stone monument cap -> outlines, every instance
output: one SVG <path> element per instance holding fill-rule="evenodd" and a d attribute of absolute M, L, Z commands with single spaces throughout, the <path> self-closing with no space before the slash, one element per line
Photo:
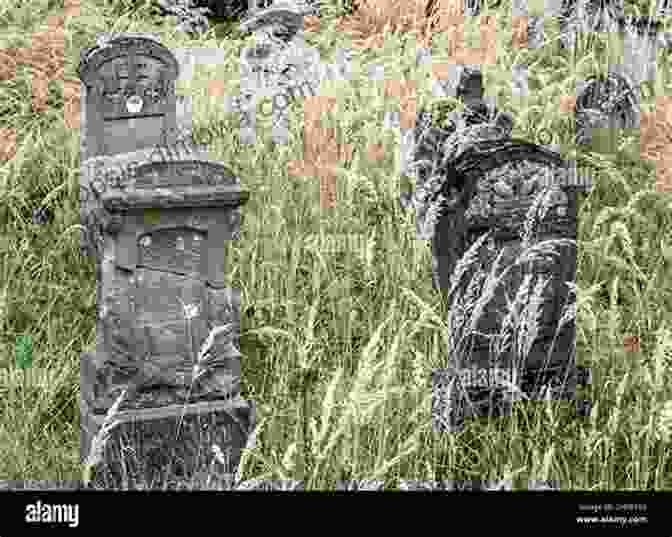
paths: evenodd
<path fill-rule="evenodd" d="M 251 10 L 248 16 L 241 22 L 240 27 L 241 31 L 248 32 L 254 32 L 260 28 L 274 24 L 279 23 L 287 27 L 289 31 L 293 34 L 297 33 L 302 26 L 304 16 L 313 12 L 311 6 L 305 6 L 293 1 L 281 1 L 273 4 L 269 8 L 255 10 Z"/>
<path fill-rule="evenodd" d="M 94 76 L 97 67 L 106 60 L 110 58 L 105 55 L 101 56 L 99 61 L 94 62 L 100 53 L 111 50 L 121 45 L 126 47 L 131 46 L 140 46 L 158 54 L 163 59 L 171 64 L 172 70 L 174 70 L 174 79 L 178 78 L 180 70 L 180 66 L 172 52 L 162 44 L 157 34 L 148 32 L 126 32 L 122 33 L 108 33 L 99 35 L 94 46 L 83 49 L 80 55 L 80 61 L 77 69 L 77 73 L 79 77 L 85 84 L 90 83 L 91 76 Z"/>

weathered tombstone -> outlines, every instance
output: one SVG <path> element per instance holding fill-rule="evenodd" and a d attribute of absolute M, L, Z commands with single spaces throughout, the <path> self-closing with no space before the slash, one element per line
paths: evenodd
<path fill-rule="evenodd" d="M 82 82 L 82 95 L 83 109 L 82 126 L 84 143 L 82 160 L 101 155 L 113 155 L 151 147 L 161 143 L 166 133 L 171 137 L 177 128 L 175 82 L 178 76 L 179 66 L 172 53 L 151 34 L 136 34 L 129 33 L 120 35 L 109 34 L 101 36 L 96 46 L 86 49 L 82 54 L 78 73 Z M 167 141 L 170 145 L 176 141 L 170 137 Z"/>
<path fill-rule="evenodd" d="M 438 284 L 449 305 L 449 367 L 433 372 L 433 410 L 436 429 L 440 431 L 460 430 L 466 416 L 509 415 L 514 400 L 533 399 L 574 400 L 577 386 L 586 382 L 586 370 L 575 366 L 575 328 L 572 310 L 575 300 L 573 289 L 576 270 L 576 236 L 577 192 L 585 186 L 578 183 L 572 169 L 554 151 L 523 141 L 495 137 L 471 143 L 443 165 L 444 182 L 439 191 L 443 199 L 438 202 L 438 219 L 432 238 L 433 256 L 438 275 Z"/>
<path fill-rule="evenodd" d="M 415 153 L 417 186 L 414 202 L 417 211 L 418 239 L 431 239 L 435 288 L 440 290 L 449 303 L 449 366 L 432 374 L 434 387 L 433 414 L 437 430 L 459 430 L 465 416 L 507 415 L 515 398 L 539 399 L 542 387 L 553 386 L 552 398 L 573 399 L 577 385 L 585 382 L 585 370 L 574 367 L 574 318 L 563 318 L 575 299 L 571 287 L 575 278 L 577 191 L 590 187 L 577 180 L 574 165 L 563 161 L 557 153 L 549 148 L 510 138 L 512 124 L 509 116 L 495 113 L 482 102 L 483 86 L 477 71 L 465 68 L 458 79 L 457 94 L 467 105 L 465 113 L 455 115 L 441 126 L 431 126 L 431 117 L 419 122 Z"/>
<path fill-rule="evenodd" d="M 288 107 L 291 103 L 288 93 L 297 91 L 312 95 L 318 93 L 315 85 L 316 75 L 315 71 L 319 63 L 319 52 L 315 48 L 307 46 L 298 33 L 303 26 L 304 13 L 297 4 L 289 2 L 279 2 L 264 9 L 254 8 L 240 25 L 242 31 L 253 33 L 255 44 L 242 49 L 240 60 L 241 80 L 240 95 L 235 102 L 241 117 L 240 137 L 244 143 L 256 143 L 256 117 L 258 105 L 265 106 L 267 101 L 271 102 L 272 138 L 275 143 L 288 143 Z M 264 110 L 265 115 L 269 115 L 269 111 Z"/>
<path fill-rule="evenodd" d="M 226 241 L 239 238 L 240 207 L 249 198 L 236 177 L 221 163 L 209 160 L 204 151 L 192 152 L 170 145 L 176 118 L 174 84 L 179 66 L 168 49 L 143 34 L 121 34 L 83 56 L 80 71 L 86 91 L 87 127 L 84 132 L 89 159 L 82 157 L 81 214 L 97 266 L 97 299 L 96 350 L 81 356 L 81 452 L 83 460 L 100 446 L 95 484 L 119 489 L 127 476 L 135 486 L 154 486 L 168 468 L 178 480 L 187 480 L 211 461 L 213 445 L 230 454 L 226 472 L 233 472 L 254 423 L 254 405 L 240 398 L 240 354 L 237 349 L 239 292 L 225 286 Z M 107 442 L 100 445 L 107 414 L 115 403 L 120 403 Z M 116 99 L 101 99 L 108 87 L 116 87 Z M 113 75 L 121 65 L 125 74 L 123 82 L 115 81 Z M 149 74 L 141 77 L 140 63 Z"/>
<path fill-rule="evenodd" d="M 262 8 L 252 7 L 240 26 L 241 31 L 253 33 L 255 44 L 242 49 L 240 60 L 240 95 L 234 98 L 233 107 L 241 117 L 240 135 L 242 143 L 256 143 L 256 115 L 260 112 L 272 119 L 272 140 L 276 143 L 285 145 L 288 141 L 288 111 L 291 104 L 318 93 L 321 80 L 328 77 L 347 76 L 347 60 L 343 51 L 339 51 L 339 57 L 334 67 L 321 64 L 319 51 L 305 42 L 302 33 L 304 16 L 315 12 L 314 6 L 289 0 L 268 4 Z"/>
<path fill-rule="evenodd" d="M 577 145 L 589 148 L 596 152 L 613 155 L 617 152 L 618 135 L 625 129 L 629 130 L 639 129 L 640 121 L 640 107 L 637 86 L 627 75 L 612 71 L 605 76 L 596 76 L 588 78 L 577 85 L 577 96 L 575 108 L 576 140 Z"/>
<path fill-rule="evenodd" d="M 449 69 L 447 79 L 441 82 L 436 81 L 432 88 L 433 95 L 441 99 L 447 97 L 455 98 L 464 103 L 465 109 L 461 114 L 444 106 L 445 101 L 439 100 L 433 109 L 420 109 L 408 146 L 402 149 L 402 172 L 416 178 L 416 196 L 423 194 L 422 186 L 429 180 L 435 163 L 440 160 L 444 145 L 448 139 L 458 128 L 491 122 L 494 127 L 504 135 L 508 135 L 511 131 L 513 124 L 511 116 L 496 109 L 494 99 L 484 93 L 483 81 L 479 65 L 460 65 L 452 64 Z M 426 207 L 423 200 L 416 200 L 416 211 L 418 211 L 418 238 L 427 237 L 420 229 L 424 218 L 422 212 Z M 402 205 L 408 207 L 412 203 L 408 195 L 402 195 Z"/>

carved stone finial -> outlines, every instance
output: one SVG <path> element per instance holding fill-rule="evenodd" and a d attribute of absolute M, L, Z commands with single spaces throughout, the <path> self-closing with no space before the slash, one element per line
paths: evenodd
<path fill-rule="evenodd" d="M 307 4 L 289 0 L 272 3 L 269 7 L 262 9 L 252 8 L 240 25 L 241 31 L 248 32 L 254 32 L 261 28 L 276 24 L 282 26 L 287 34 L 285 37 L 289 41 L 303 26 L 304 16 L 313 13 L 315 9 Z"/>

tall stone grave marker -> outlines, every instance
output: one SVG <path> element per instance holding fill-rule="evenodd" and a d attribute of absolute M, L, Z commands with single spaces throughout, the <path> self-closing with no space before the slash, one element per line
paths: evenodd
<path fill-rule="evenodd" d="M 434 372 L 433 420 L 437 431 L 460 430 L 466 416 L 507 415 L 514 400 L 522 398 L 536 399 L 548 393 L 553 399 L 574 399 L 577 386 L 588 381 L 587 370 L 575 366 L 575 327 L 571 312 L 575 297 L 572 287 L 576 270 L 576 238 L 577 192 L 590 187 L 579 182 L 574 164 L 566 162 L 551 148 L 511 138 L 512 119 L 485 105 L 478 69 L 463 69 L 459 78 L 457 95 L 467 104 L 464 113 L 455 115 L 440 128 L 422 119 L 414 153 L 417 187 L 414 202 L 417 211 L 419 238 L 431 240 L 435 285 L 449 304 L 449 346 L 446 367 Z"/>
<path fill-rule="evenodd" d="M 459 429 L 465 416 L 507 415 L 514 400 L 540 398 L 549 395 L 552 399 L 574 400 L 577 386 L 587 382 L 587 370 L 575 365 L 575 323 L 571 313 L 575 301 L 577 192 L 585 187 L 576 180 L 574 169 L 552 151 L 528 142 L 502 138 L 476 142 L 447 166 L 449 178 L 443 190 L 445 201 L 431 242 L 439 286 L 449 305 L 449 344 L 448 368 L 434 372 L 435 427 L 441 431 Z"/>
<path fill-rule="evenodd" d="M 96 350 L 81 354 L 81 447 L 83 460 L 91 454 L 107 412 L 119 400 L 117 420 L 97 464 L 95 485 L 114 488 L 122 487 L 124 472 L 131 471 L 131 486 L 160 486 L 166 471 L 179 482 L 187 481 L 210 462 L 213 444 L 231 457 L 226 472 L 234 471 L 254 422 L 254 405 L 240 398 L 240 354 L 236 347 L 239 318 L 239 293 L 225 286 L 226 241 L 239 238 L 240 207 L 248 198 L 234 174 L 221 163 L 209 160 L 204 151 L 189 152 L 187 147 L 175 147 L 176 104 L 174 82 L 180 69 L 170 50 L 147 34 L 123 34 L 106 39 L 82 56 L 79 70 L 86 93 L 85 153 L 82 159 L 81 214 L 88 238 L 87 245 L 97 264 L 97 299 Z"/>

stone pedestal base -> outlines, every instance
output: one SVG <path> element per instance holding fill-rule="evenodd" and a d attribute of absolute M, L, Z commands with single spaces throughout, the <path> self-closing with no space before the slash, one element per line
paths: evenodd
<path fill-rule="evenodd" d="M 116 417 L 119 423 L 112 431 L 103 451 L 102 461 L 95 469 L 92 484 L 93 488 L 115 489 L 151 489 L 175 488 L 178 484 L 190 483 L 195 476 L 214 467 L 218 474 L 233 473 L 239 464 L 241 453 L 255 424 L 254 403 L 238 398 L 226 400 L 121 412 Z M 91 445 L 93 438 L 103 425 L 105 415 L 93 412 L 83 405 L 81 409 L 82 437 L 82 449 Z M 217 446 L 229 461 L 225 466 L 219 462 L 213 463 L 214 453 L 213 446 Z"/>

